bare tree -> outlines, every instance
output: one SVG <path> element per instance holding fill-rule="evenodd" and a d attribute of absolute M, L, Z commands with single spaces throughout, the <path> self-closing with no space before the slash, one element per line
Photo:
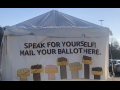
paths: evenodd
<path fill-rule="evenodd" d="M 110 38 L 109 51 L 109 59 L 111 59 L 111 55 L 112 55 L 112 59 L 120 59 L 120 50 L 119 41 L 118 43 L 117 39 L 113 38 Z"/>

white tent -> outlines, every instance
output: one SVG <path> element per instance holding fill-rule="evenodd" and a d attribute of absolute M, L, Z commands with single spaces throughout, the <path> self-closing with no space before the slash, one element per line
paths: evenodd
<path fill-rule="evenodd" d="M 96 79 L 107 80 L 108 76 L 108 53 L 109 47 L 108 49 L 109 41 L 109 35 L 112 35 L 112 33 L 108 28 L 97 25 L 77 18 L 57 11 L 56 10 L 52 10 L 52 11 L 46 13 L 18 24 L 17 24 L 13 26 L 6 26 L 6 30 L 4 32 L 4 36 L 2 44 L 2 80 L 4 81 L 9 80 L 18 81 L 23 80 L 34 81 L 38 80 L 39 81 L 55 80 L 66 79 L 75 79 L 79 78 Z M 41 64 L 39 65 L 37 67 L 37 64 Z"/>

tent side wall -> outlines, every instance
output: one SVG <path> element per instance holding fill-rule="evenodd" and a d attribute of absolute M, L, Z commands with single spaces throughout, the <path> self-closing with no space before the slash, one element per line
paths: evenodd
<path fill-rule="evenodd" d="M 10 55 L 11 57 L 10 53 L 7 53 L 7 51 L 10 51 L 10 48 L 8 43 L 7 43 L 9 40 L 10 39 L 6 37 L 8 36 L 4 36 L 3 47 L 2 54 L 1 67 L 1 80 L 4 81 L 12 81 L 12 61 L 11 60 L 13 59 L 10 59 Z"/>
<path fill-rule="evenodd" d="M 16 54 L 15 52 L 16 52 L 16 48 L 20 47 L 18 46 L 20 45 L 16 46 L 17 45 L 17 40 L 19 45 L 21 42 L 18 40 L 24 40 L 22 39 L 26 37 L 26 40 L 24 41 L 28 40 L 30 40 L 28 39 L 32 40 L 34 42 L 32 39 L 29 38 L 31 37 L 31 35 L 29 36 L 24 36 L 21 38 L 18 36 L 12 36 L 12 37 L 10 36 L 4 36 L 5 40 L 4 38 L 3 47 L 3 49 L 2 54 L 3 52 L 2 56 L 3 54 L 2 61 L 2 81 L 10 81 L 15 80 L 12 78 L 16 78 L 15 79 L 17 78 L 12 76 L 16 73 L 12 73 L 14 72 L 13 68 L 17 67 L 18 63 L 16 66 L 15 64 L 19 62 L 18 61 L 22 60 L 21 59 L 18 57 L 15 58 L 15 54 Z M 104 52 L 105 52 L 104 56 L 105 54 L 104 60 L 106 60 L 102 62 L 104 62 L 104 72 L 105 78 L 103 79 L 107 80 L 108 78 L 108 66 L 109 52 L 109 47 L 108 42 L 109 38 L 107 37 L 105 40 L 106 43 L 104 43 L 105 48 Z M 35 38 L 38 37 L 37 39 L 39 42 L 40 36 L 34 36 L 36 37 L 32 36 Z M 13 48 L 15 47 L 15 51 L 12 55 L 11 51 L 12 52 L 13 52 Z M 15 61 L 13 66 L 12 64 L 12 60 L 13 61 L 16 60 L 16 63 Z M 83 80 L 81 79 L 71 79 L 74 80 Z M 15 59 L 19 58 L 18 60 Z M 15 39 L 18 38 L 20 39 Z M 103 48 L 102 46 L 101 49 Z M 102 60 L 104 59 L 99 59 Z M 14 43 L 15 41 L 16 43 Z M 6 38 L 7 37 L 7 40 Z M 53 39 L 54 41 L 54 38 Z M 100 47 L 100 44 L 99 45 Z"/>
<path fill-rule="evenodd" d="M 6 56 L 6 40 L 5 38 L 4 45 L 4 58 L 2 63 L 3 63 L 2 69 L 3 71 L 2 75 L 3 77 L 3 81 L 10 80 L 19 80 L 19 76 L 18 78 L 16 72 L 19 68 L 30 68 L 30 66 L 36 64 L 40 63 L 45 66 L 49 64 L 49 61 L 52 62 L 52 60 L 56 60 L 56 56 L 58 58 L 59 56 L 61 57 L 60 53 L 59 55 L 46 56 L 48 55 L 41 56 L 31 57 L 32 56 L 28 57 L 27 56 L 21 57 L 19 53 L 19 50 L 23 50 L 24 46 L 23 48 L 25 42 L 30 43 L 36 43 L 41 42 L 41 41 L 45 43 L 49 41 L 49 42 L 58 41 L 56 42 L 67 41 L 77 40 L 79 41 L 83 40 L 92 42 L 91 39 L 85 38 L 87 39 L 76 38 L 78 39 L 72 38 L 73 39 L 68 38 L 64 38 L 66 40 L 63 40 L 63 38 L 49 38 L 45 39 L 45 37 L 41 36 L 27 35 L 29 36 L 7 36 L 7 51 L 8 51 Z M 95 62 L 94 61 L 93 65 L 89 65 L 91 70 L 92 66 L 93 67 L 103 67 L 103 75 L 99 76 L 101 77 L 101 80 L 107 80 L 108 76 L 108 55 L 109 57 L 108 48 L 108 37 L 105 38 L 103 37 L 99 38 L 92 38 L 93 41 L 96 42 L 97 48 L 99 49 L 100 47 L 100 52 L 102 53 L 103 57 L 96 56 L 92 55 L 92 57 Z M 71 59 L 76 56 L 69 55 L 69 56 L 64 54 L 63 56 L 67 57 L 70 60 L 68 61 L 74 62 L 71 60 L 78 61 L 79 61 L 81 57 L 82 57 L 82 54 L 79 54 L 77 57 L 76 59 Z M 90 79 L 94 79 L 94 75 L 91 74 L 91 71 L 90 72 Z M 28 80 L 33 80 L 32 73 L 29 78 L 28 76 Z M 83 80 L 81 79 L 73 79 L 69 78 L 64 80 L 70 80 L 68 79 L 75 80 Z M 45 73 L 42 73 L 43 76 L 40 77 L 43 79 L 42 77 L 47 78 L 47 77 L 43 75 L 45 75 Z M 84 66 L 83 69 L 80 73 L 84 73 Z M 58 77 L 56 80 L 60 80 Z M 68 72 L 68 76 L 71 77 L 69 74 Z M 83 66 L 85 65 L 82 62 Z M 79 57 L 80 57 L 78 60 L 77 58 Z M 59 77 L 59 76 L 60 75 L 56 76 Z M 100 62 L 101 64 L 98 63 Z M 68 65 L 67 68 L 69 67 Z M 102 45 L 101 43 L 102 41 Z M 33 61 L 34 59 L 34 63 Z M 60 71 L 59 69 L 58 71 Z M 58 74 L 60 74 L 59 72 Z M 50 59 L 47 59 L 48 58 Z M 56 62 L 55 63 L 56 65 Z M 13 63 L 15 64 L 12 64 Z M 80 75 L 81 77 L 81 74 Z"/>

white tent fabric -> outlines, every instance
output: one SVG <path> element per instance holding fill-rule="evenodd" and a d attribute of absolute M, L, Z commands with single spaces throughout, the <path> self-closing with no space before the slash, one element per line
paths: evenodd
<path fill-rule="evenodd" d="M 79 78 L 84 78 L 84 63 L 82 63 L 82 55 L 86 55 L 84 51 L 80 54 L 60 54 L 52 55 L 51 53 L 51 56 L 46 54 L 47 55 L 38 55 L 37 51 L 35 56 L 26 56 L 28 55 L 23 56 L 19 55 L 21 50 L 32 50 L 34 51 L 38 50 L 42 50 L 42 48 L 35 48 L 37 49 L 32 48 L 25 49 L 24 47 L 25 43 L 38 43 L 42 42 L 46 44 L 45 45 L 49 42 L 58 42 L 60 43 L 60 47 L 49 47 L 45 46 L 46 48 L 44 49 L 55 49 L 57 53 L 58 49 L 68 49 L 70 49 L 68 48 L 74 49 L 74 47 L 64 47 L 62 46 L 62 42 L 74 42 L 78 41 L 88 43 L 92 43 L 94 42 L 95 47 L 88 47 L 89 45 L 86 47 L 86 44 L 84 44 L 85 47 L 82 48 L 82 50 L 93 49 L 101 52 L 100 53 L 99 55 L 93 54 L 88 54 L 89 56 L 93 58 L 93 64 L 88 69 L 90 72 L 92 67 L 98 67 L 98 66 L 103 68 L 103 75 L 101 75 L 101 80 L 106 80 L 108 77 L 108 52 L 109 48 L 108 47 L 109 39 L 109 35 L 112 35 L 112 33 L 109 29 L 109 28 L 104 27 L 85 21 L 69 15 L 54 10 L 51 11 L 36 17 L 20 23 L 13 26 L 5 26 L 6 30 L 4 30 L 4 36 L 2 42 L 2 63 L 1 67 L 2 71 L 2 80 L 5 81 L 11 80 L 15 81 L 19 81 L 20 77 L 17 77 L 17 70 L 21 68 L 29 68 L 30 70 L 31 65 L 42 64 L 43 66 L 51 64 L 57 65 L 56 62 L 57 58 L 61 57 L 65 57 L 69 59 L 70 63 L 75 62 L 81 62 L 83 66 L 82 67 L 83 69 L 79 71 Z M 48 80 L 48 75 L 42 72 L 41 76 L 41 80 Z M 67 74 L 67 79 L 71 79 L 72 78 L 69 70 L 69 66 L 66 66 Z M 56 80 L 60 79 L 60 68 L 58 68 L 58 73 L 56 73 Z M 29 81 L 33 81 L 33 75 L 31 72 L 28 78 Z M 90 79 L 94 79 L 94 75 L 90 74 Z M 81 46 L 77 47 L 75 48 L 81 48 Z M 86 37 L 81 37 L 84 35 Z"/>
<path fill-rule="evenodd" d="M 13 26 L 6 26 L 6 31 L 5 29 L 4 35 L 28 35 L 32 33 L 32 34 L 37 35 L 45 36 L 60 37 L 81 37 L 83 33 L 87 37 L 106 37 L 110 35 L 112 35 L 112 33 L 109 29 L 109 28 L 104 27 L 88 22 L 77 18 L 63 13 L 59 12 L 55 10 L 53 10 L 51 11 L 36 17 L 20 23 Z"/>

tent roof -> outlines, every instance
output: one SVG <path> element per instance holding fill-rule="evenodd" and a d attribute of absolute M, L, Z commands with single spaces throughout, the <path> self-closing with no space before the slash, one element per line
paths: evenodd
<path fill-rule="evenodd" d="M 94 37 L 98 36 L 99 37 L 103 36 L 107 36 L 112 35 L 112 32 L 108 29 L 110 28 L 103 27 L 89 22 L 84 20 L 80 19 L 77 18 L 63 13 L 55 10 L 51 10 L 53 11 L 50 11 L 46 13 L 33 18 L 23 22 L 17 24 L 12 26 L 7 26 L 4 34 L 7 35 L 11 35 L 9 34 L 16 35 L 27 35 L 31 34 L 45 36 L 62 37 L 81 37 L 82 34 L 84 34 L 89 37 L 96 36 Z M 100 34 L 102 35 L 99 35 Z"/>

